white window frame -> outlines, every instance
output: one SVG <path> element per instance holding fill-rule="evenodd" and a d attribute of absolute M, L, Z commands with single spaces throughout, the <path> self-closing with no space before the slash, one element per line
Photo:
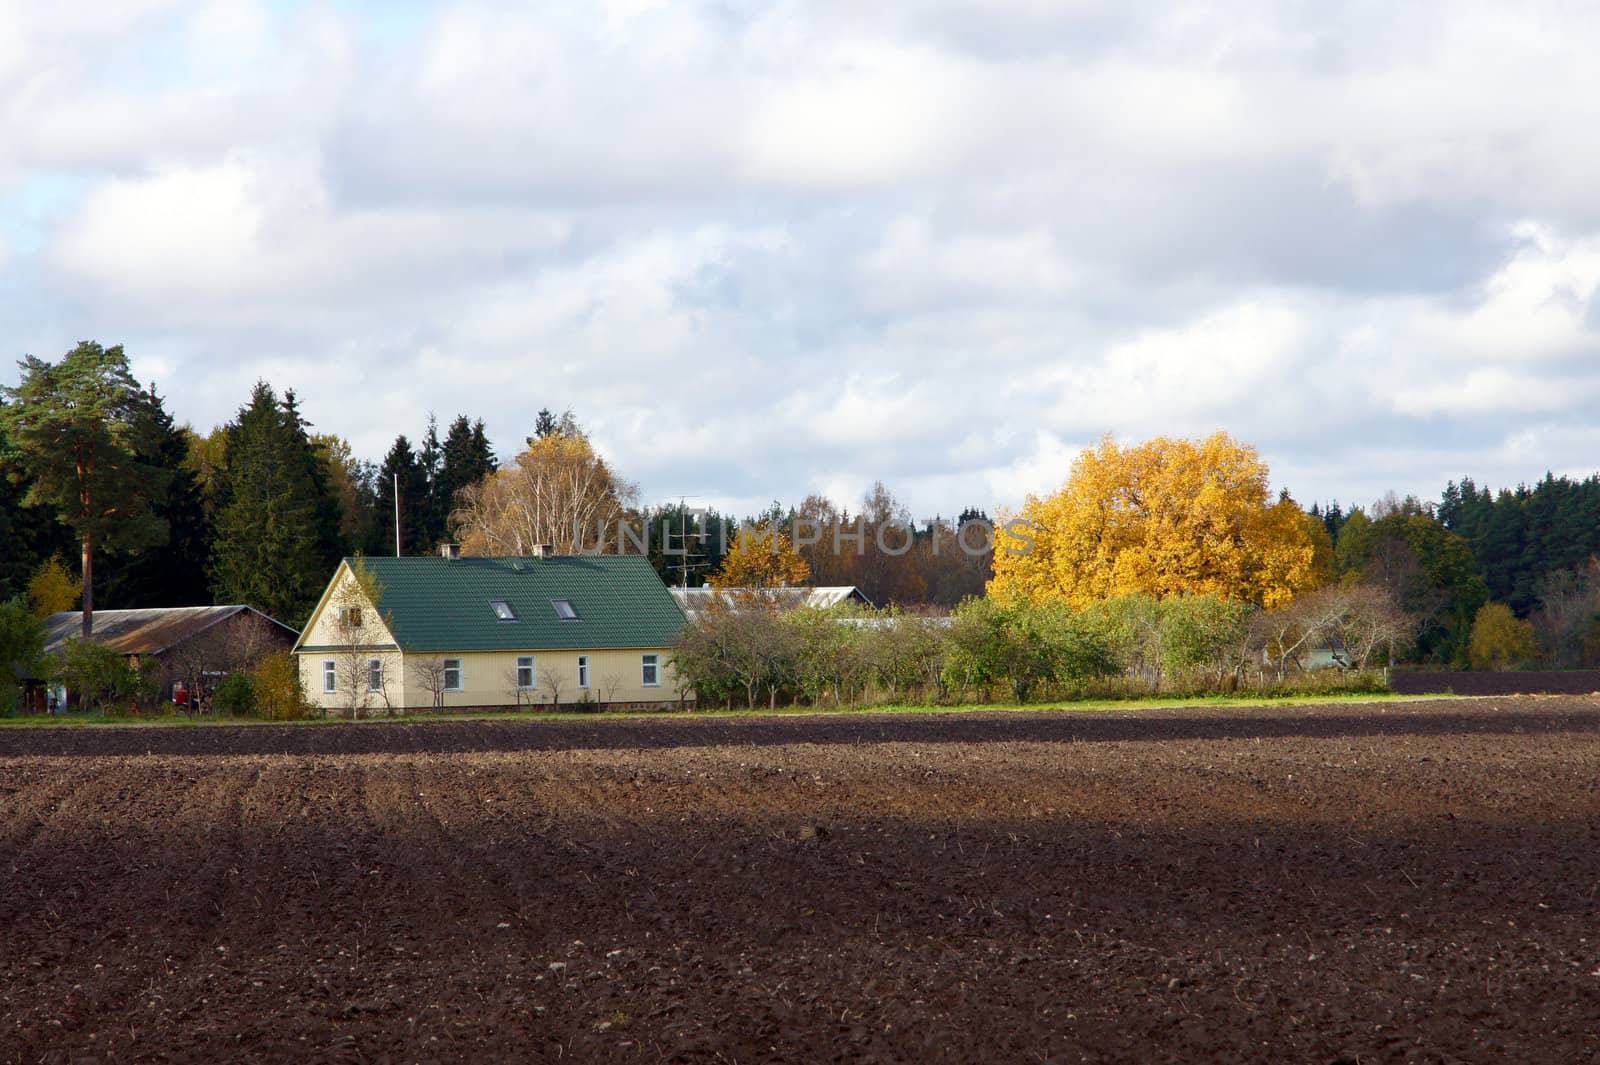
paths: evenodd
<path fill-rule="evenodd" d="M 452 692 L 459 692 L 464 691 L 464 662 L 462 658 L 443 658 L 443 691 Z M 452 682 L 452 674 L 455 674 Z"/>
<path fill-rule="evenodd" d="M 367 660 L 367 693 L 380 693 L 384 692 L 383 659 L 376 657 L 372 657 Z"/>
<path fill-rule="evenodd" d="M 498 621 L 502 623 L 516 622 L 518 618 L 514 609 L 506 599 L 492 599 L 489 603 Z"/>
<path fill-rule="evenodd" d="M 322 693 L 327 694 L 333 694 L 337 692 L 337 662 L 333 660 L 323 660 L 321 664 L 322 670 Z"/>
<path fill-rule="evenodd" d="M 590 687 L 589 680 L 589 655 L 578 655 L 577 662 L 578 689 L 587 689 Z"/>
<path fill-rule="evenodd" d="M 575 622 L 582 619 L 569 599 L 552 599 L 551 604 L 559 619 L 564 622 Z"/>
<path fill-rule="evenodd" d="M 641 683 L 643 687 L 661 687 L 661 681 L 660 654 L 642 654 L 641 659 Z"/>
<path fill-rule="evenodd" d="M 518 690 L 527 691 L 536 690 L 538 686 L 538 680 L 535 656 L 518 656 L 516 660 L 516 682 Z M 523 669 L 527 670 L 528 683 L 523 683 Z"/>

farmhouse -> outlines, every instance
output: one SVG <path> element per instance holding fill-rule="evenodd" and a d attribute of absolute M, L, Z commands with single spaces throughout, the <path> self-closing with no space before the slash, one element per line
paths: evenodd
<path fill-rule="evenodd" d="M 94 610 L 92 640 L 127 657 L 135 667 L 155 661 L 164 699 L 182 692 L 207 693 L 224 674 L 252 667 L 266 653 L 289 650 L 298 637 L 297 631 L 249 606 L 240 604 L 163 608 Z M 51 614 L 46 621 L 45 654 L 58 655 L 68 640 L 81 635 L 82 613 L 76 611 Z M 36 703 L 45 697 L 41 686 L 32 698 Z"/>
<path fill-rule="evenodd" d="M 347 559 L 337 569 L 295 648 L 307 697 L 327 711 L 356 714 L 411 709 L 594 705 L 612 708 L 652 708 L 678 704 L 682 696 L 669 660 L 669 647 L 686 620 L 646 558 L 638 556 L 461 557 L 448 551 L 439 556 Z"/>

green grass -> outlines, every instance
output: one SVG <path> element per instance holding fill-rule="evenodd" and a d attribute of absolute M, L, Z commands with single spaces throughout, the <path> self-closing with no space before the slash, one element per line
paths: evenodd
<path fill-rule="evenodd" d="M 310 718 L 294 721 L 269 721 L 254 717 L 96 714 L 0 718 L 0 730 L 49 728 L 130 727 L 203 728 L 207 727 L 281 725 L 316 726 L 504 720 L 566 722 L 632 721 L 673 721 L 734 718 L 935 714 L 1144 711 L 1184 708 L 1302 706 L 1379 702 L 1402 703 L 1458 698 L 1452 695 L 1404 695 L 1392 693 L 1359 692 L 1318 695 L 1265 696 L 1258 694 L 1227 694 L 1195 697 L 1167 696 L 1135 698 L 1063 700 L 1034 703 L 967 703 L 952 705 L 886 704 L 849 708 L 790 705 L 771 710 L 765 708 L 707 709 L 684 712 L 671 711 L 586 713 L 577 711 L 513 710 L 464 713 L 437 713 L 426 711 L 353 721 L 342 717 Z"/>

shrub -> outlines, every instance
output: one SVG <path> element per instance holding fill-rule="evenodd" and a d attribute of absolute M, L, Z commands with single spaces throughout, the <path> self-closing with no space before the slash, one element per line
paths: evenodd
<path fill-rule="evenodd" d="M 14 713 L 20 704 L 22 692 L 20 678 L 41 676 L 46 670 L 43 660 L 45 629 L 43 621 L 32 613 L 22 596 L 0 604 L 0 714 Z"/>
<path fill-rule="evenodd" d="M 995 684 L 1008 683 L 1015 701 L 1022 704 L 1038 686 L 1047 682 L 1079 683 L 1114 671 L 1115 659 L 1093 618 L 1075 612 L 1061 600 L 1034 604 L 1022 601 L 1003 606 L 990 599 L 969 598 L 959 606 L 951 624 L 945 669 L 948 683 L 964 692 L 972 687 L 983 693 Z"/>
<path fill-rule="evenodd" d="M 213 692 L 213 705 L 217 712 L 234 716 L 242 716 L 255 713 L 257 707 L 254 678 L 251 674 L 244 672 L 235 672 L 226 676 Z"/>
<path fill-rule="evenodd" d="M 154 661 L 147 663 L 141 668 L 131 666 L 127 657 L 92 640 L 72 638 L 65 642 L 52 671 L 52 678 L 78 696 L 80 709 L 86 712 L 102 711 L 122 702 L 144 702 L 154 704 L 159 686 L 154 679 Z"/>
<path fill-rule="evenodd" d="M 1537 654 L 1537 644 L 1532 624 L 1517 619 L 1509 607 L 1499 603 L 1488 603 L 1479 609 L 1472 625 L 1469 642 L 1469 655 L 1473 669 L 1503 671 L 1516 668 L 1533 659 Z"/>
<path fill-rule="evenodd" d="M 256 711 L 262 716 L 274 720 L 292 720 L 306 717 L 316 709 L 305 696 L 301 683 L 299 668 L 293 656 L 286 652 L 276 652 L 263 657 L 250 674 Z"/>

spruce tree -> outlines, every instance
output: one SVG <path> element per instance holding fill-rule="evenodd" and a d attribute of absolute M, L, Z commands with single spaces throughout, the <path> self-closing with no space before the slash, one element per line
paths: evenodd
<path fill-rule="evenodd" d="M 167 480 L 166 490 L 152 505 L 157 516 L 166 522 L 170 534 L 164 544 L 114 560 L 104 567 L 102 601 L 116 608 L 166 607 L 208 604 L 211 600 L 205 572 L 210 553 L 212 535 L 210 518 L 196 474 L 189 461 L 191 434 L 175 423 L 153 385 L 146 394 L 152 429 L 148 443 L 137 452 L 138 459 L 162 470 Z"/>
<path fill-rule="evenodd" d="M 245 602 L 291 625 L 299 626 L 314 606 L 340 557 L 339 505 L 328 486 L 328 478 L 290 391 L 281 402 L 265 380 L 255 386 L 250 401 L 225 429 L 225 456 L 216 473 L 217 519 L 209 574 L 217 602 Z"/>
<path fill-rule="evenodd" d="M 441 470 L 442 456 L 435 415 L 430 411 L 422 444 L 417 451 L 417 461 L 424 488 L 424 495 L 420 511 L 418 549 L 428 549 L 445 539 L 448 511 L 439 491 L 439 477 Z"/>
<path fill-rule="evenodd" d="M 433 483 L 433 497 L 443 517 L 440 536 L 452 540 L 456 535 L 455 523 L 450 519 L 456 508 L 458 493 L 468 486 L 477 483 L 497 470 L 497 463 L 490 449 L 481 419 L 473 424 L 462 414 L 451 423 L 441 450 L 439 472 Z"/>
<path fill-rule="evenodd" d="M 426 541 L 428 514 L 430 508 L 429 487 L 423 468 L 406 437 L 402 434 L 395 441 L 379 469 L 376 491 L 378 506 L 378 527 L 383 531 L 380 538 L 383 555 L 417 554 L 431 545 Z M 397 551 L 396 538 L 397 514 L 400 539 Z M 396 489 L 400 493 L 396 507 Z"/>

